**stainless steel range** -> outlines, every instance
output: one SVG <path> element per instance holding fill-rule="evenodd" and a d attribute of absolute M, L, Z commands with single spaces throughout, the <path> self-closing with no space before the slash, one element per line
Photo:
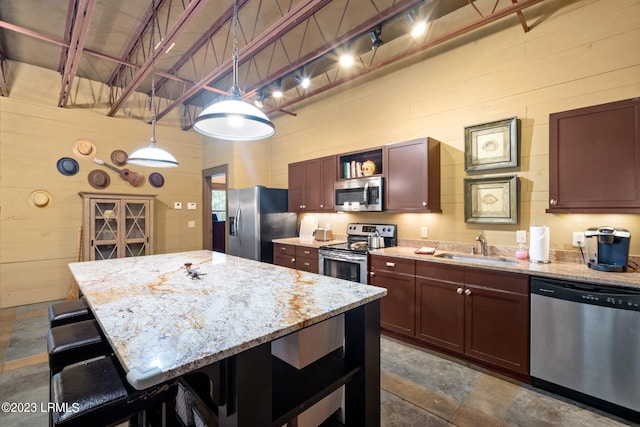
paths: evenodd
<path fill-rule="evenodd" d="M 319 274 L 367 284 L 367 252 L 373 248 L 397 246 L 397 225 L 350 223 L 347 227 L 347 242 L 339 244 L 322 246 L 319 250 Z"/>

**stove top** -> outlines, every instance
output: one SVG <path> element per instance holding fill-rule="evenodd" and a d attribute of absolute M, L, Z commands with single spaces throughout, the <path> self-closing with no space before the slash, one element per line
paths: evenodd
<path fill-rule="evenodd" d="M 347 242 L 337 244 L 321 246 L 320 249 L 342 251 L 359 254 L 366 254 L 369 250 L 367 245 L 369 236 L 377 234 L 383 238 L 385 243 L 385 247 L 397 246 L 397 225 L 389 224 L 373 224 L 351 223 L 347 227 Z"/>

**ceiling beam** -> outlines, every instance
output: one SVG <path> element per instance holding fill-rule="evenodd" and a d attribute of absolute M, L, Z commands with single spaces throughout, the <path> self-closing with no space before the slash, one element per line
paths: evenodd
<path fill-rule="evenodd" d="M 153 55 L 156 62 L 166 54 L 166 46 L 171 45 L 185 29 L 189 23 L 193 20 L 206 4 L 208 0 L 192 0 L 185 9 L 173 26 L 169 28 L 165 36 L 157 45 L 157 53 Z M 147 76 L 152 72 L 152 55 L 150 55 L 142 66 L 141 66 L 128 84 L 123 90 L 119 98 L 115 100 L 106 116 L 114 116 L 128 98 L 138 87 Z M 153 50 L 156 46 L 150 46 Z"/>
<path fill-rule="evenodd" d="M 306 19 L 318 10 L 330 2 L 332 0 L 310 0 L 300 4 L 260 35 L 247 44 L 239 53 L 239 61 L 246 60 L 273 42 L 286 33 L 302 21 Z M 207 86 L 211 82 L 219 78 L 228 73 L 232 70 L 233 61 L 229 57 L 222 65 L 211 72 L 204 77 L 192 87 L 186 91 L 171 103 L 162 111 L 157 116 L 158 120 L 166 115 L 176 107 L 185 102 Z"/>
<path fill-rule="evenodd" d="M 76 74 L 89 30 L 89 26 L 95 6 L 96 0 L 78 0 L 76 3 L 75 14 L 71 31 L 71 38 L 69 47 L 67 51 L 65 64 L 63 68 L 62 85 L 58 105 L 60 107 L 65 107 L 68 101 L 71 91 L 73 80 Z"/>
<path fill-rule="evenodd" d="M 336 80 L 314 91 L 308 92 L 296 98 L 283 103 L 264 112 L 268 114 L 274 113 L 334 88 L 342 84 L 355 79 L 386 66 L 404 59 L 463 35 L 507 16 L 514 14 L 545 0 L 523 0 L 519 2 L 495 12 L 495 10 L 490 14 L 459 28 L 449 32 L 435 39 L 427 41 L 413 48 L 391 57 L 384 61 L 373 66 L 365 68 L 359 72 L 344 78 Z"/>

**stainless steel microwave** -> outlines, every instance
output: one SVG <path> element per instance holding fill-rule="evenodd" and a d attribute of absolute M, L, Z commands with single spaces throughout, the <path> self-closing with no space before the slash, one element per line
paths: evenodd
<path fill-rule="evenodd" d="M 383 177 L 379 176 L 365 177 L 338 181 L 334 183 L 335 211 L 341 211 L 351 212 L 360 211 L 383 211 Z"/>

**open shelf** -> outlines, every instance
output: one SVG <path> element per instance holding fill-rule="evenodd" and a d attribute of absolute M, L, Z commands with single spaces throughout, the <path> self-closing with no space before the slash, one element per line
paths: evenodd
<path fill-rule="evenodd" d="M 309 365 L 299 370 L 274 356 L 272 360 L 272 370 L 273 384 L 278 384 L 278 389 L 273 391 L 273 426 L 281 426 L 318 402 L 345 384 L 362 368 L 338 355 L 343 351 L 339 349 L 321 358 Z"/>
<path fill-rule="evenodd" d="M 364 176 L 360 173 L 358 173 L 359 168 L 365 161 L 372 161 L 375 165 L 375 175 L 381 175 L 383 172 L 382 168 L 383 162 L 383 148 L 376 148 L 370 150 L 344 154 L 339 156 L 338 161 L 338 173 L 339 179 L 347 179 L 360 177 Z M 354 171 L 356 172 L 356 176 L 352 176 Z"/>

